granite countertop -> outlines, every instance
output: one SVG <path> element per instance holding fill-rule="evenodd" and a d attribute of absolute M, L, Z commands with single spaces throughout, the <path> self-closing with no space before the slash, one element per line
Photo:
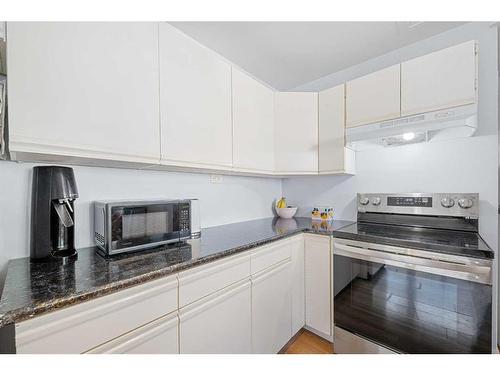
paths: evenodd
<path fill-rule="evenodd" d="M 182 243 L 144 252 L 122 255 L 107 259 L 98 254 L 93 247 L 79 249 L 77 260 L 67 265 L 31 262 L 29 257 L 10 260 L 8 265 L 5 283 L 0 303 L 0 327 L 25 320 L 35 316 L 105 295 L 129 287 L 172 274 L 190 268 L 303 232 L 332 235 L 340 229 L 354 223 L 349 221 L 315 222 L 308 218 L 281 219 L 269 218 L 207 228 L 202 230 L 201 238 Z"/>

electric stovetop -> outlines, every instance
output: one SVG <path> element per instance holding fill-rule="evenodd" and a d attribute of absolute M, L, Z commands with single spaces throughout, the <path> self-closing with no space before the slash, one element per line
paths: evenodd
<path fill-rule="evenodd" d="M 333 233 L 333 237 L 376 243 L 393 246 L 406 247 L 423 250 L 433 251 L 451 254 L 488 259 L 495 257 L 493 252 L 477 232 L 464 231 L 444 229 L 424 228 L 398 225 L 392 225 L 375 223 L 358 222 L 345 227 Z"/>

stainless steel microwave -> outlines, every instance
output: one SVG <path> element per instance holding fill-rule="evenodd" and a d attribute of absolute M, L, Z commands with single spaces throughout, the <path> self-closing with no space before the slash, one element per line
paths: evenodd
<path fill-rule="evenodd" d="M 100 252 L 107 256 L 146 249 L 198 237 L 200 233 L 199 202 L 196 198 L 187 200 L 126 201 L 100 201 L 94 203 L 94 241 Z"/>

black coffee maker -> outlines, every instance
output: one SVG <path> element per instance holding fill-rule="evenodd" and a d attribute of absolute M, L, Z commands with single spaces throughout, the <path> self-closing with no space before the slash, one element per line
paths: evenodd
<path fill-rule="evenodd" d="M 65 261 L 73 259 L 77 254 L 74 245 L 74 202 L 78 195 L 73 169 L 68 167 L 54 166 L 33 167 L 33 174 L 31 212 L 31 259 L 39 261 Z"/>

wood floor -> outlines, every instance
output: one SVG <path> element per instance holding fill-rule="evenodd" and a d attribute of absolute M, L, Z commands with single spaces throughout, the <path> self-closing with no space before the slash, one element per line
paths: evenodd
<path fill-rule="evenodd" d="M 333 344 L 309 331 L 302 329 L 283 349 L 281 352 L 283 354 L 333 354 Z"/>

